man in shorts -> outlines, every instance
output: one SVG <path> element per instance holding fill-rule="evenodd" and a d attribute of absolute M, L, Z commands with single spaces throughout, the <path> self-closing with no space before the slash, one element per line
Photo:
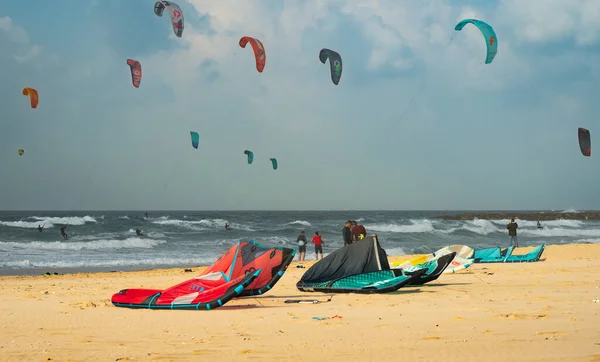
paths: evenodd
<path fill-rule="evenodd" d="M 323 253 L 322 248 L 323 244 L 322 239 L 318 232 L 315 232 L 315 234 L 312 239 L 312 243 L 313 242 L 315 246 L 315 250 L 316 260 L 319 260 L 319 252 L 321 255 L 321 259 L 323 259 Z"/>
<path fill-rule="evenodd" d="M 297 239 L 299 255 L 299 261 L 304 261 L 305 259 L 306 247 L 307 241 L 304 230 L 303 232 L 302 230 L 301 232 Z"/>

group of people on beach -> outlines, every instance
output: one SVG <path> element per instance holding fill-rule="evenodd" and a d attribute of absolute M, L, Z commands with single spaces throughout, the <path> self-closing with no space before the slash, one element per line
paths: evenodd
<path fill-rule="evenodd" d="M 355 220 L 347 220 L 342 231 L 342 236 L 344 243 L 344 247 L 363 239 L 366 235 L 365 227 L 362 224 L 358 224 Z M 300 261 L 305 261 L 306 249 L 308 242 L 304 231 L 301 231 L 299 236 L 297 237 L 298 251 L 299 252 L 298 259 Z M 323 250 L 324 244 L 321 236 L 317 230 L 311 240 L 314 245 L 316 260 L 319 260 L 319 254 L 321 259 L 323 258 Z"/>

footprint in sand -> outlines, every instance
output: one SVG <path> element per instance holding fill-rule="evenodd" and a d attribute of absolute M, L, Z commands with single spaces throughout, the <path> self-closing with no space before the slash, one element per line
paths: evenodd
<path fill-rule="evenodd" d="M 452 320 L 457 320 L 462 321 L 467 320 L 466 318 L 459 316 L 456 316 L 452 317 Z"/>
<path fill-rule="evenodd" d="M 437 336 L 428 336 L 430 337 L 424 337 L 420 339 L 422 340 L 440 340 L 441 338 Z"/>

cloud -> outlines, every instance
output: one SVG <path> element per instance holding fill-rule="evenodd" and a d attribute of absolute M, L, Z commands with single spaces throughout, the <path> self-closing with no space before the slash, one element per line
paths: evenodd
<path fill-rule="evenodd" d="M 13 58 L 19 62 L 25 62 L 33 59 L 40 55 L 42 48 L 41 46 L 35 44 L 31 44 L 27 32 L 21 27 L 13 22 L 11 18 L 7 16 L 3 17 L 0 17 L 0 34 L 4 39 L 9 41 L 13 45 L 9 47 L 13 50 Z"/>
<path fill-rule="evenodd" d="M 0 38 L 12 58 L 2 79 L 8 105 L 2 116 L 15 122 L 0 127 L 1 160 L 14 172 L 0 182 L 0 187 L 15 191 L 1 195 L 0 203 L 8 208 L 208 209 L 465 208 L 527 208 L 598 204 L 599 197 L 572 196 L 572 182 L 564 179 L 565 173 L 596 181 L 600 173 L 579 157 L 573 130 L 594 118 L 599 73 L 596 28 L 589 19 L 597 9 L 596 2 L 577 2 L 586 12 L 562 2 L 551 3 L 562 31 L 545 29 L 546 8 L 509 0 L 490 3 L 471 2 L 378 0 L 222 1 L 179 0 L 187 21 L 182 39 L 174 36 L 168 20 L 118 1 L 76 10 L 91 13 L 67 47 L 35 46 L 40 33 L 14 24 L 15 16 L 0 18 Z M 477 27 L 469 26 L 456 33 L 453 26 L 464 17 L 477 17 L 492 24 L 499 36 L 499 53 L 491 65 L 484 65 L 485 42 Z M 337 50 L 343 57 L 344 71 L 339 87 L 331 83 L 328 66 L 317 59 L 321 48 Z M 267 57 L 265 72 L 257 73 L 252 49 L 238 46 L 241 36 L 258 37 L 265 45 Z M 23 106 L 19 89 L 25 78 L 40 89 L 40 108 L 34 111 Z M 127 57 L 141 62 L 143 74 L 140 88 L 132 87 Z M 189 130 L 200 133 L 200 147 L 194 151 L 189 143 Z M 38 25 L 58 40 L 65 35 L 49 24 Z M 257 155 L 253 165 L 245 165 L 244 149 L 250 149 Z M 593 182 L 580 186 L 583 194 L 594 195 Z M 16 147 L 24 147 L 28 157 L 14 158 Z M 277 157 L 280 169 L 273 171 L 268 158 Z M 36 58 L 36 69 L 18 62 Z M 61 62 L 53 61 L 44 51 L 52 51 Z"/>
<path fill-rule="evenodd" d="M 548 43 L 573 38 L 579 46 L 586 46 L 596 43 L 600 36 L 600 2 L 593 0 L 534 0 L 530 1 L 508 0 L 501 0 L 499 10 L 503 15 L 506 23 L 510 23 L 513 27 L 518 40 L 533 43 Z"/>

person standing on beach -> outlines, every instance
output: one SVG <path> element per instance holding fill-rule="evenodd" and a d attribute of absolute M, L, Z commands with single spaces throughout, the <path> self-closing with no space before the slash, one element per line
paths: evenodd
<path fill-rule="evenodd" d="M 344 227 L 342 232 L 343 236 L 344 246 L 348 246 L 348 245 L 352 244 L 352 236 L 350 226 L 351 228 L 352 222 L 353 221 L 349 220 L 345 223 L 345 227 Z"/>
<path fill-rule="evenodd" d="M 512 246 L 514 241 L 515 248 L 516 247 L 518 247 L 517 236 L 517 232 L 518 224 L 516 223 L 514 218 L 512 218 L 510 223 L 507 224 L 508 233 L 511 239 L 511 246 Z"/>
<path fill-rule="evenodd" d="M 303 232 L 302 230 L 301 232 L 297 239 L 299 255 L 299 261 L 304 261 L 305 259 L 306 247 L 307 241 L 304 230 Z"/>
<path fill-rule="evenodd" d="M 322 250 L 323 244 L 321 236 L 320 236 L 318 230 L 313 237 L 312 240 L 313 244 L 314 242 L 315 250 L 316 260 L 319 260 L 319 252 L 321 255 L 321 259 L 323 259 L 323 252 Z"/>
<path fill-rule="evenodd" d="M 353 226 L 351 232 L 353 241 L 355 241 L 362 240 L 365 236 L 366 238 L 366 231 L 363 225 L 361 224 L 357 224 L 357 222 L 353 220 L 352 222 Z"/>

